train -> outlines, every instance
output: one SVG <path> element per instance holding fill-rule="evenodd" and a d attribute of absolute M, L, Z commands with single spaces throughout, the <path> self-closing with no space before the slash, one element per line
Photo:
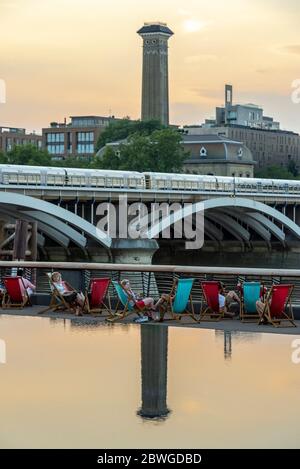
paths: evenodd
<path fill-rule="evenodd" d="M 290 194 L 300 194 L 300 181 L 293 180 L 264 179 L 188 174 L 164 173 L 109 170 L 74 168 L 48 167 L 0 164 L 0 187 L 19 186 L 25 187 L 32 186 L 44 188 L 50 187 L 65 188 L 71 187 L 97 189 L 117 189 L 140 190 L 167 191 L 218 192 L 228 194 L 255 193 Z"/>

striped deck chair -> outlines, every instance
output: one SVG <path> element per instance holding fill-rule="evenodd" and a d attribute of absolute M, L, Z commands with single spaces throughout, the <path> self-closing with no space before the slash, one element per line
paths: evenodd
<path fill-rule="evenodd" d="M 3 296 L 2 305 L 3 308 L 22 308 L 27 305 L 31 305 L 30 299 L 26 289 L 24 285 L 22 277 L 18 276 L 14 276 L 12 277 L 4 277 L 3 280 L 6 291 Z"/>
<path fill-rule="evenodd" d="M 166 313 L 169 312 L 171 313 L 171 319 L 180 320 L 184 316 L 190 316 L 194 321 L 199 322 L 195 316 L 191 293 L 193 285 L 195 278 L 179 278 L 174 281 L 171 291 L 169 295 L 167 295 L 167 302 L 166 306 L 160 315 L 160 321 L 163 321 Z"/>
<path fill-rule="evenodd" d="M 287 284 L 282 284 L 280 285 L 273 285 L 270 290 L 267 296 L 264 307 L 263 314 L 269 323 L 276 327 L 284 327 L 281 323 L 288 322 L 290 327 L 297 327 L 294 321 L 294 317 L 293 312 L 291 301 L 291 296 L 295 285 Z"/>
<path fill-rule="evenodd" d="M 121 320 L 130 315 L 134 313 L 139 315 L 148 308 L 141 308 L 137 303 L 133 297 L 126 292 L 119 281 L 111 281 L 116 291 L 118 299 L 114 314 L 110 317 L 106 318 L 107 321 L 113 322 L 117 320 Z M 121 304 L 123 308 L 119 314 L 118 311 Z"/>
<path fill-rule="evenodd" d="M 202 291 L 206 304 L 204 308 L 201 307 L 200 318 L 199 322 L 208 316 L 208 321 L 217 321 L 224 317 L 224 314 L 220 311 L 219 302 L 219 281 L 204 281 L 200 282 Z"/>
<path fill-rule="evenodd" d="M 111 279 L 109 278 L 94 278 L 90 280 L 89 285 L 87 290 L 86 290 L 84 303 L 83 308 L 84 311 L 90 314 L 98 313 L 102 313 L 104 309 L 108 313 L 110 317 L 112 315 L 111 310 L 111 306 L 110 297 L 108 291 Z"/>
<path fill-rule="evenodd" d="M 240 319 L 244 322 L 249 322 L 259 319 L 259 315 L 256 306 L 256 302 L 262 297 L 263 293 L 263 288 L 260 282 L 243 282 L 241 291 L 240 314 Z"/>
<path fill-rule="evenodd" d="M 50 303 L 48 307 L 45 309 L 39 312 L 39 314 L 42 314 L 50 310 L 54 312 L 59 311 L 68 311 L 72 313 L 74 313 L 75 309 L 73 305 L 66 301 L 64 297 L 55 286 L 54 282 L 52 280 L 52 273 L 47 271 L 46 275 L 48 279 L 50 287 L 51 293 Z M 75 290 L 65 281 L 62 283 L 64 283 L 66 290 L 67 290 L 71 292 Z"/>

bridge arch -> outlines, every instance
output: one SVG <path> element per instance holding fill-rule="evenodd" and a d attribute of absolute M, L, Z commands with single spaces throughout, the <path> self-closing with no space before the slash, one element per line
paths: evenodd
<path fill-rule="evenodd" d="M 30 209 L 36 212 L 37 214 L 43 212 L 52 218 L 59 219 L 59 227 L 63 223 L 65 227 L 65 233 L 71 232 L 69 224 L 82 231 L 98 242 L 107 249 L 111 248 L 112 240 L 107 234 L 79 216 L 63 208 L 46 201 L 25 195 L 9 192 L 0 192 L 0 208 L 2 204 L 3 207 L 12 206 L 19 211 L 21 208 Z M 82 243 L 86 245 L 86 240 Z M 31 213 L 33 219 L 33 214 Z"/>
<path fill-rule="evenodd" d="M 251 210 L 252 212 L 247 212 L 248 217 L 253 212 L 269 216 L 283 225 L 291 231 L 296 237 L 300 238 L 300 227 L 285 215 L 274 208 L 267 205 L 267 204 L 250 199 L 236 197 L 221 197 L 219 198 L 209 199 L 189 205 L 169 216 L 157 222 L 146 232 L 146 236 L 150 238 L 155 238 L 164 230 L 168 228 L 176 222 L 181 220 L 186 217 L 199 212 L 204 212 L 211 209 L 233 208 Z M 274 232 L 276 227 L 279 232 L 279 228 L 269 219 L 269 230 L 272 224 Z M 261 221 L 261 216 L 257 217 L 257 221 Z M 141 225 L 143 224 L 143 220 L 141 220 Z M 267 221 L 266 217 L 263 218 Z"/>

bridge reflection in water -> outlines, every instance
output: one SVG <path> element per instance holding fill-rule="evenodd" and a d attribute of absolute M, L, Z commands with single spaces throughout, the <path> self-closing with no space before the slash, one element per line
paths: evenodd
<path fill-rule="evenodd" d="M 167 403 L 167 375 L 168 353 L 168 327 L 160 326 L 141 326 L 141 361 L 142 399 L 142 405 L 137 414 L 144 419 L 163 420 L 167 418 L 170 412 Z"/>

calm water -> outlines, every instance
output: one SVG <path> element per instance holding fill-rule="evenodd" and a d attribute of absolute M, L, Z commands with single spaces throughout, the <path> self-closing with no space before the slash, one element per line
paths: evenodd
<path fill-rule="evenodd" d="M 82 326 L 77 321 L 0 316 L 0 338 L 6 342 L 6 364 L 0 364 L 0 413 L 1 417 L 0 444 L 1 448 L 34 447 L 88 447 L 109 448 L 118 447 L 155 448 L 248 447 L 299 447 L 300 423 L 300 366 L 291 362 L 291 342 L 296 337 L 272 334 L 227 333 L 204 330 L 164 327 L 153 325 L 120 325 Z"/>

